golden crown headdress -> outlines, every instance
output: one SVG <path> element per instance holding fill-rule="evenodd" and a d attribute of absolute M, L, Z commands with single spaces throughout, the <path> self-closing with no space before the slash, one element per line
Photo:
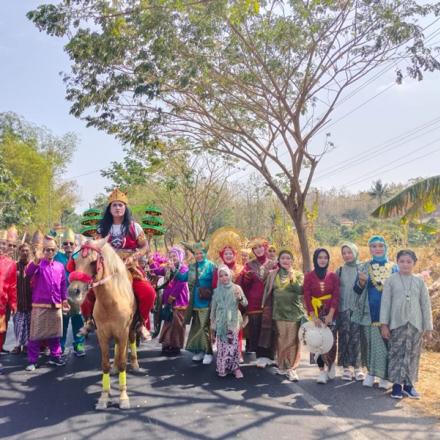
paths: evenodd
<path fill-rule="evenodd" d="M 208 254 L 209 258 L 214 261 L 219 260 L 220 253 L 225 247 L 229 247 L 238 253 L 243 245 L 244 239 L 243 235 L 238 229 L 230 227 L 223 227 L 216 230 L 211 236 Z"/>
<path fill-rule="evenodd" d="M 108 199 L 108 203 L 110 204 L 116 201 L 118 201 L 122 202 L 127 205 L 128 203 L 128 199 L 127 194 L 122 191 L 118 188 L 115 188 L 109 196 Z"/>

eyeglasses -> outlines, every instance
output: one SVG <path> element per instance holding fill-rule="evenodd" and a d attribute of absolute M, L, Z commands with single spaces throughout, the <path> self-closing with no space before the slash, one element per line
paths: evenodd
<path fill-rule="evenodd" d="M 62 245 L 65 246 L 74 246 L 74 243 L 72 242 L 63 242 Z"/>
<path fill-rule="evenodd" d="M 57 250 L 54 248 L 44 248 L 43 251 L 48 253 L 50 252 L 54 252 Z"/>

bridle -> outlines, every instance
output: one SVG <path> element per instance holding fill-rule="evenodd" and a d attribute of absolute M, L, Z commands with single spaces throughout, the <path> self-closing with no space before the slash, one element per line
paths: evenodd
<path fill-rule="evenodd" d="M 115 274 L 111 274 L 98 281 L 94 282 L 93 277 L 84 272 L 73 270 L 69 276 L 69 282 L 77 281 L 82 282 L 87 284 L 89 289 L 100 286 L 104 284 L 112 278 Z M 73 258 L 75 255 L 80 253 L 82 258 L 85 258 L 89 255 L 90 251 L 95 251 L 98 255 L 96 262 L 96 270 L 97 274 L 101 269 L 104 270 L 104 257 L 102 253 L 102 249 L 96 246 L 91 243 L 86 243 L 81 246 L 79 250 L 72 255 L 71 259 L 74 267 L 74 260 Z"/>

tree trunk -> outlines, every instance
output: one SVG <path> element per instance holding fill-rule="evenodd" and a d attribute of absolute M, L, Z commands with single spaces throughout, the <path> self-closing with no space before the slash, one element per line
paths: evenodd
<path fill-rule="evenodd" d="M 296 232 L 300 246 L 301 253 L 302 259 L 302 267 L 304 273 L 308 272 L 311 268 L 310 259 L 310 253 L 305 224 L 304 226 L 303 212 L 299 212 L 298 210 L 294 210 L 293 212 L 289 211 L 289 215 L 290 215 L 294 223 L 296 230 Z"/>

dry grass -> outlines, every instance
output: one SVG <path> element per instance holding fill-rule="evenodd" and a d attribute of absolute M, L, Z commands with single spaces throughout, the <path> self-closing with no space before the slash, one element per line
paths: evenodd
<path fill-rule="evenodd" d="M 408 407 L 424 411 L 427 415 L 434 416 L 440 420 L 440 371 L 439 367 L 440 363 L 440 353 L 429 352 L 422 353 L 419 375 L 419 380 L 416 387 L 418 391 L 422 395 L 422 399 L 417 401 L 417 400 L 404 399 L 404 402 Z"/>

